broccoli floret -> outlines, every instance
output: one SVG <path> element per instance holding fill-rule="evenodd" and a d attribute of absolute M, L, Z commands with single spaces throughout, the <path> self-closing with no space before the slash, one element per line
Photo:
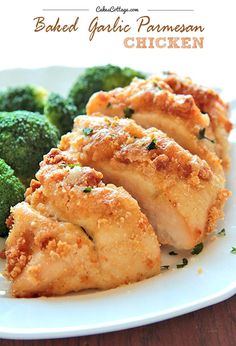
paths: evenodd
<path fill-rule="evenodd" d="M 107 65 L 103 66 L 96 66 L 91 68 L 87 68 L 84 73 L 80 75 L 71 89 L 69 95 L 73 100 L 78 109 L 78 112 L 81 114 L 85 113 L 85 107 L 91 95 L 96 92 L 101 90 L 108 91 L 117 87 L 122 87 L 126 86 L 131 82 L 134 77 L 145 78 L 145 75 L 142 73 L 129 68 L 121 68 L 117 66 L 111 65 Z"/>
<path fill-rule="evenodd" d="M 78 111 L 71 98 L 64 98 L 58 94 L 54 93 L 51 93 L 45 105 L 44 112 L 45 116 L 49 119 L 50 122 L 56 126 L 59 130 L 61 135 L 64 134 L 72 129 L 73 125 L 74 118 L 78 115 Z"/>
<path fill-rule="evenodd" d="M 4 160 L 0 159 L 0 236 L 6 236 L 8 232 L 5 222 L 10 213 L 10 208 L 16 204 L 24 199 L 25 187 L 20 181 L 14 174 L 14 172 L 12 168 L 6 164 Z"/>
<path fill-rule="evenodd" d="M 0 157 L 4 159 L 14 170 L 16 175 L 26 184 L 34 175 L 38 168 L 38 164 L 42 159 L 44 154 L 45 154 L 53 147 L 57 146 L 58 142 L 58 131 L 55 126 L 49 123 L 45 116 L 40 114 L 26 111 L 17 111 L 13 112 L 0 112 Z"/>
<path fill-rule="evenodd" d="M 7 88 L 0 91 L 0 111 L 6 111 L 25 110 L 42 113 L 43 111 L 45 102 L 48 96 L 48 91 L 42 88 L 32 85 L 25 85 L 27 86 L 11 87 Z"/>

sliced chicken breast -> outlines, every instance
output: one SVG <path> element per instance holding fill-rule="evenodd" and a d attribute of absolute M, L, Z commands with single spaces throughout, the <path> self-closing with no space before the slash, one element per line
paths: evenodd
<path fill-rule="evenodd" d="M 102 172 L 106 183 L 111 182 L 119 186 L 123 186 L 137 201 L 153 226 L 157 233 L 159 241 L 163 244 L 169 244 L 181 249 L 189 249 L 204 239 L 207 234 L 213 230 L 218 219 L 223 216 L 222 208 L 229 193 L 224 187 L 224 179 L 213 172 L 207 163 L 183 148 L 159 130 L 153 129 L 144 130 L 132 120 L 97 116 L 80 116 L 76 118 L 73 132 L 61 137 L 60 149 L 68 153 L 73 158 Z"/>
<path fill-rule="evenodd" d="M 196 84 L 189 78 L 180 78 L 176 73 L 167 72 L 161 77 L 171 88 L 176 94 L 192 95 L 194 99 L 196 104 L 202 112 L 209 114 L 211 127 L 216 141 L 216 151 L 219 157 L 221 158 L 224 169 L 228 171 L 230 164 L 229 149 L 228 136 L 232 128 L 232 124 L 228 118 L 228 104 L 223 101 L 217 92 L 209 88 Z"/>
<path fill-rule="evenodd" d="M 106 289 L 141 280 L 159 273 L 160 269 L 160 252 L 159 245 L 155 232 L 136 202 L 122 187 L 118 188 L 112 184 L 106 185 L 102 182 L 102 174 L 89 167 L 81 167 L 77 165 L 78 161 L 70 160 L 66 154 L 54 149 L 45 158 L 37 175 L 37 181 L 33 180 L 26 194 L 26 201 L 18 204 L 13 208 L 8 224 L 12 227 L 6 243 L 6 250 L 7 266 L 5 275 L 12 281 L 12 294 L 17 297 L 25 297 L 59 295 L 88 288 L 97 288 Z"/>
<path fill-rule="evenodd" d="M 90 115 L 99 112 L 104 115 L 131 118 L 138 124 L 146 128 L 155 127 L 161 130 L 190 152 L 197 155 L 202 159 L 206 160 L 212 169 L 217 173 L 223 175 L 221 160 L 217 155 L 216 140 L 214 132 L 213 132 L 208 114 L 202 114 L 191 95 L 175 95 L 169 85 L 156 76 L 149 79 L 145 80 L 135 78 L 131 84 L 124 88 L 118 88 L 108 92 L 101 91 L 93 95 L 90 99 L 87 105 L 87 114 Z"/>

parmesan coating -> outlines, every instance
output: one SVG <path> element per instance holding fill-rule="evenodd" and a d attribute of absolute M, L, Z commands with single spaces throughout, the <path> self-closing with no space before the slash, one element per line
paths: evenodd
<path fill-rule="evenodd" d="M 164 244 L 169 244 L 179 248 L 189 249 L 205 238 L 206 234 L 212 231 L 218 219 L 223 216 L 222 208 L 229 193 L 224 187 L 224 179 L 220 176 L 216 175 L 205 161 L 185 150 L 172 139 L 168 138 L 163 132 L 152 128 L 145 130 L 130 119 L 124 119 L 104 117 L 100 116 L 80 116 L 76 118 L 73 132 L 62 137 L 60 149 L 66 152 L 84 165 L 89 165 L 102 172 L 106 183 L 112 182 L 119 186 L 123 186 L 136 199 L 156 231 L 160 242 Z M 85 135 L 83 129 L 90 128 L 90 135 Z"/>
<path fill-rule="evenodd" d="M 106 116 L 131 117 L 138 124 L 146 128 L 155 127 L 165 132 L 168 136 L 173 138 L 182 146 L 187 149 L 192 153 L 207 161 L 213 170 L 217 173 L 223 175 L 223 171 L 221 163 L 222 155 L 218 155 L 220 151 L 221 145 L 216 137 L 216 133 L 212 124 L 212 120 L 206 112 L 201 112 L 193 96 L 189 93 L 184 94 L 182 93 L 175 94 L 175 90 L 172 89 L 173 85 L 169 85 L 159 77 L 153 76 L 146 80 L 135 78 L 131 84 L 124 88 L 119 88 L 106 92 L 101 91 L 93 95 L 90 99 L 87 105 L 87 114 L 92 115 L 96 113 L 101 113 Z M 200 133 L 203 128 L 205 132 L 205 137 L 201 138 Z"/>
<path fill-rule="evenodd" d="M 106 185 L 102 182 L 102 174 L 91 168 L 78 166 L 78 161 L 57 149 L 53 149 L 44 159 L 40 169 L 27 192 L 25 201 L 15 206 L 11 211 L 10 233 L 6 243 L 6 252 L 7 266 L 5 274 L 12 282 L 12 294 L 17 297 L 26 297 L 60 295 L 70 292 L 76 292 L 83 289 L 92 288 L 106 289 L 138 281 L 158 274 L 160 270 L 160 252 L 158 240 L 146 217 L 141 211 L 137 203 L 122 187 L 118 188 L 112 184 Z"/>
<path fill-rule="evenodd" d="M 180 78 L 177 74 L 173 73 L 166 73 L 163 77 L 165 81 L 172 89 L 176 94 L 192 95 L 194 99 L 196 104 L 202 112 L 207 113 L 210 119 L 210 126 L 215 138 L 216 144 L 216 152 L 219 157 L 222 161 L 222 165 L 226 171 L 229 170 L 230 162 L 228 136 L 233 126 L 228 117 L 228 112 L 229 108 L 228 104 L 223 101 L 217 92 L 209 88 L 196 84 L 189 78 Z"/>

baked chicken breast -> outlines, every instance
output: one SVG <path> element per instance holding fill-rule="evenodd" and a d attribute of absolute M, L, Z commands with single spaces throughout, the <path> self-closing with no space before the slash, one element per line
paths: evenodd
<path fill-rule="evenodd" d="M 17 297 L 26 297 L 60 295 L 89 288 L 106 289 L 148 278 L 160 272 L 160 253 L 158 240 L 152 227 L 134 199 L 123 188 L 112 185 L 105 185 L 102 181 L 102 174 L 89 167 L 81 167 L 65 153 L 61 153 L 59 149 L 53 149 L 44 159 L 40 169 L 36 176 L 38 180 L 33 180 L 26 194 L 26 200 L 13 208 L 8 223 L 11 229 L 6 244 L 6 252 L 7 266 L 5 275 L 12 281 L 12 294 Z"/>
<path fill-rule="evenodd" d="M 146 128 L 155 127 L 161 130 L 190 152 L 197 155 L 202 159 L 206 160 L 212 169 L 218 174 L 224 175 L 221 163 L 221 158 L 216 154 L 221 151 L 216 148 L 221 146 L 221 142 L 218 143 L 209 118 L 208 114 L 202 113 L 196 104 L 192 95 L 176 95 L 170 86 L 159 78 L 155 76 L 145 80 L 135 78 L 130 85 L 124 88 L 118 88 L 107 92 L 101 91 L 94 94 L 88 102 L 86 109 L 88 116 L 98 112 L 108 116 L 114 116 L 132 118 L 138 124 Z"/>
<path fill-rule="evenodd" d="M 174 93 L 188 95 L 192 95 L 196 104 L 202 112 L 209 114 L 211 127 L 216 141 L 216 152 L 222 161 L 223 166 L 225 170 L 228 170 L 230 165 L 229 149 L 228 136 L 232 128 L 232 124 L 228 118 L 228 104 L 223 101 L 217 92 L 209 88 L 196 84 L 189 78 L 180 78 L 176 73 L 166 72 L 162 77 L 166 83 L 170 86 Z"/>
<path fill-rule="evenodd" d="M 75 119 L 73 132 L 61 137 L 60 149 L 69 153 L 73 158 L 102 172 L 106 183 L 112 182 L 118 186 L 122 186 L 136 199 L 157 233 L 159 241 L 163 244 L 169 244 L 182 249 L 189 249 L 204 239 L 206 235 L 213 230 L 217 220 L 223 216 L 222 208 L 229 193 L 224 187 L 224 182 L 222 178 L 214 173 L 208 164 L 180 146 L 174 140 L 167 137 L 163 132 L 153 128 L 146 130 L 136 124 L 133 120 L 98 116 L 80 116 Z"/>

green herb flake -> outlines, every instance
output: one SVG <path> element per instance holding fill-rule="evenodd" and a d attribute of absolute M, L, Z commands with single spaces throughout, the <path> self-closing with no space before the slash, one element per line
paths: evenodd
<path fill-rule="evenodd" d="M 203 243 L 200 243 L 198 244 L 192 249 L 191 254 L 193 255 L 197 255 L 202 251 L 204 246 Z"/>
<path fill-rule="evenodd" d="M 158 90 L 163 90 L 163 88 L 162 88 L 158 85 L 157 81 L 153 80 L 152 83 L 154 87 L 160 89 Z"/>
<path fill-rule="evenodd" d="M 86 136 L 88 136 L 93 133 L 93 129 L 89 128 L 87 128 L 87 127 L 83 129 L 83 134 Z"/>
<path fill-rule="evenodd" d="M 211 143 L 215 143 L 215 141 L 205 136 L 206 129 L 204 128 L 203 128 L 199 130 L 198 137 L 199 140 L 205 139 L 211 142 Z"/>
<path fill-rule="evenodd" d="M 63 167 L 68 167 L 73 168 L 78 166 L 79 168 L 81 166 L 80 163 L 70 164 L 63 164 L 65 163 L 61 164 L 58 166 Z"/>
<path fill-rule="evenodd" d="M 179 269 L 184 267 L 188 264 L 188 260 L 185 258 L 182 259 L 182 264 L 178 264 L 175 266 Z"/>
<path fill-rule="evenodd" d="M 226 232 L 224 228 L 219 232 L 217 234 L 220 236 L 226 236 Z"/>
<path fill-rule="evenodd" d="M 146 148 L 148 151 L 155 149 L 157 149 L 156 142 L 158 140 L 154 139 L 151 141 L 151 144 L 150 142 Z"/>
<path fill-rule="evenodd" d="M 83 190 L 84 193 L 88 193 L 92 191 L 92 187 L 88 186 L 89 187 L 85 187 Z"/>
<path fill-rule="evenodd" d="M 232 247 L 231 251 L 229 251 L 233 254 L 236 254 L 236 247 Z"/>
<path fill-rule="evenodd" d="M 205 138 L 205 128 L 201 128 L 203 129 L 200 129 L 198 135 L 198 139 L 200 139 L 200 140 Z"/>
<path fill-rule="evenodd" d="M 123 110 L 125 118 L 131 118 L 134 112 L 134 110 L 132 108 L 128 107 Z"/>
<path fill-rule="evenodd" d="M 168 265 L 163 265 L 162 267 L 161 265 L 161 270 L 168 270 L 170 266 Z"/>
<path fill-rule="evenodd" d="M 174 256 L 178 255 L 179 254 L 174 251 L 170 251 L 169 254 L 169 255 Z"/>
<path fill-rule="evenodd" d="M 108 102 L 106 108 L 112 108 L 112 103 L 110 102 Z"/>
<path fill-rule="evenodd" d="M 79 167 L 81 166 L 80 163 L 75 163 L 77 164 L 68 164 L 68 165 L 70 168 Z"/>

